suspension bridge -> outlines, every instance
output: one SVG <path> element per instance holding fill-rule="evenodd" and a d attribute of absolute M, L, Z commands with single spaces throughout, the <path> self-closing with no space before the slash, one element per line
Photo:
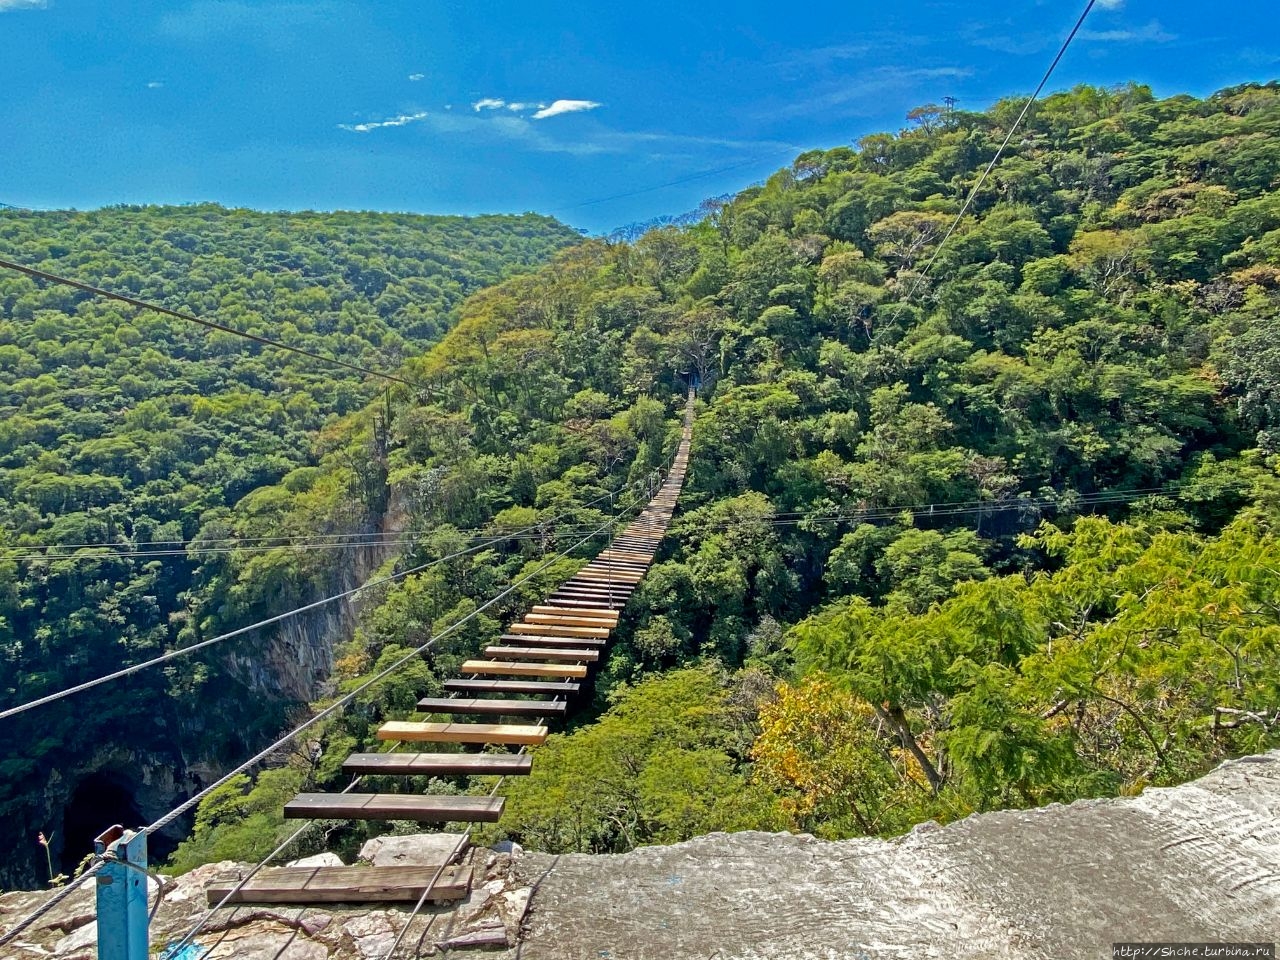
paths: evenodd
<path fill-rule="evenodd" d="M 594 558 L 515 623 L 509 625 L 498 640 L 461 665 L 458 676 L 443 681 L 444 697 L 423 697 L 416 707 L 431 720 L 383 722 L 376 737 L 396 747 L 390 752 L 362 752 L 349 755 L 342 769 L 357 778 L 523 776 L 531 773 L 536 756 L 528 752 L 547 738 L 551 721 L 565 717 L 571 697 L 580 693 L 618 624 L 620 612 L 650 567 L 673 515 L 687 471 L 693 407 L 692 391 L 687 401 L 681 439 L 667 475 L 643 510 Z M 433 868 L 420 865 L 381 867 L 285 867 L 262 870 L 239 880 L 211 884 L 206 890 L 210 908 L 256 903 L 442 902 L 466 897 L 471 885 L 470 868 L 450 866 L 456 855 L 448 854 Z M 503 814 L 505 799 L 494 791 L 487 795 L 398 792 L 302 792 L 284 805 L 284 818 L 311 821 L 319 819 L 477 824 L 497 822 Z"/>

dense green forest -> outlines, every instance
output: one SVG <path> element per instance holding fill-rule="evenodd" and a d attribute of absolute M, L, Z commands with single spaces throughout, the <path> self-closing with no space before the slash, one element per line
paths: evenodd
<path fill-rule="evenodd" d="M 403 368 L 425 391 L 398 391 L 331 428 L 315 470 L 254 489 L 222 522 L 233 534 L 332 527 L 344 503 L 397 503 L 414 541 L 387 570 L 447 555 L 474 530 L 505 531 L 542 521 L 542 536 L 446 563 L 379 591 L 336 664 L 333 692 L 349 689 L 519 576 L 604 514 L 584 504 L 654 468 L 673 449 L 685 382 L 700 385 L 689 478 L 669 541 L 628 608 L 591 702 L 537 753 L 533 776 L 507 783 L 508 816 L 492 831 L 547 850 L 615 850 L 726 828 L 797 829 L 833 837 L 894 832 L 980 810 L 1111 795 L 1187 780 L 1222 759 L 1280 743 L 1280 171 L 1280 85 L 1158 100 L 1145 87 L 1079 88 L 1039 102 L 945 246 L 944 235 L 1023 103 L 1012 99 L 979 113 L 921 107 L 906 130 L 807 155 L 686 227 L 653 230 L 631 244 L 589 241 L 559 252 L 551 265 L 472 295 L 440 344 Z M 174 864 L 263 856 L 284 833 L 280 803 L 302 785 L 342 788 L 340 761 L 388 716 L 401 717 L 520 606 L 513 599 L 325 725 L 311 749 L 209 797 Z M 234 603 L 270 575 L 273 596 L 302 596 L 335 562 L 292 550 L 230 558 L 217 596 Z M 300 845 L 355 844 L 367 827 L 327 823 Z M 448 782 L 433 790 L 487 790 L 489 783 Z M 569 560 L 543 576 L 552 583 L 574 567 Z"/>
<path fill-rule="evenodd" d="M 10 706 L 239 625 L 330 585 L 328 567 L 290 597 L 276 596 L 268 559 L 250 550 L 228 554 L 224 538 L 330 532 L 318 521 L 293 531 L 272 523 L 274 484 L 332 507 L 333 531 L 362 530 L 383 511 L 375 465 L 347 443 L 338 419 L 360 412 L 380 387 L 355 372 L 256 345 L 244 339 L 6 272 L 0 276 L 0 706 Z M 121 207 L 83 213 L 0 211 L 0 249 L 9 259 L 217 320 L 228 326 L 357 363 L 391 370 L 441 337 L 467 294 L 540 263 L 578 235 L 541 216 L 462 218 L 357 213 L 273 214 L 201 206 Z M 152 799 L 158 805 L 184 789 L 185 764 L 217 766 L 281 723 L 284 704 L 233 705 L 243 686 L 223 688 L 224 701 L 198 692 L 212 674 L 229 675 L 212 660 L 139 677 L 5 722 L 0 730 L 0 812 L 63 843 L 63 810 L 78 794 L 99 817 L 112 815 L 112 774 L 124 782 L 153 764 L 174 769 Z M 313 484 L 321 463 L 360 457 L 368 478 L 358 497 L 338 505 L 323 480 Z M 0 878 L 15 877 L 43 856 L 27 845 Z M 79 782 L 101 768 L 107 779 Z"/>
<path fill-rule="evenodd" d="M 1280 318 L 1280 88 L 1273 84 L 1157 101 L 1145 87 L 1079 88 L 1041 101 L 945 247 L 940 241 L 1022 103 L 1010 100 L 979 114 L 922 107 L 908 129 L 809 154 L 686 227 L 652 230 L 632 244 L 592 241 L 560 254 L 552 266 L 471 297 L 461 323 L 412 371 L 455 392 L 449 399 L 400 405 L 391 430 L 391 486 L 416 490 L 430 477 L 469 476 L 467 512 L 426 510 L 426 523 L 468 524 L 509 513 L 524 520 L 621 463 L 648 464 L 661 402 L 668 447 L 685 378 L 701 383 L 689 478 L 671 538 L 629 607 L 590 706 L 538 752 L 533 776 L 507 783 L 508 815 L 494 832 L 546 850 L 612 851 L 727 828 L 797 829 L 832 837 L 899 832 L 925 819 L 950 820 L 974 811 L 1124 793 L 1192 778 L 1223 758 L 1280 743 Z M 321 756 L 238 781 L 206 803 L 177 863 L 266 853 L 280 832 L 279 802 L 306 782 L 338 786 L 337 763 L 457 662 L 443 655 L 327 729 Z M 395 586 L 368 616 L 340 665 L 348 685 L 505 580 L 468 581 L 467 570 Z M 328 843 L 360 839 L 349 825 L 325 824 Z M 433 789 L 488 789 L 489 783 L 435 783 Z"/>

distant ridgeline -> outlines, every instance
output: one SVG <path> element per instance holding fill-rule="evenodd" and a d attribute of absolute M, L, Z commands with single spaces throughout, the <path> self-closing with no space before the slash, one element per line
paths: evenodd
<path fill-rule="evenodd" d="M 513 785 L 499 833 L 548 850 L 612 850 L 737 827 L 797 828 L 831 836 L 898 832 L 923 819 L 1137 790 L 1193 777 L 1223 757 L 1275 745 L 1280 734 L 1280 477 L 1280 88 L 1248 85 L 1210 97 L 1155 100 L 1145 87 L 1081 88 L 1039 102 L 946 244 L 941 242 L 1024 101 L 1005 101 L 982 113 L 921 107 L 907 130 L 808 154 L 690 225 L 652 230 L 631 243 L 585 242 L 558 253 L 550 266 L 474 294 L 440 344 L 405 366 L 423 393 L 393 393 L 321 432 L 313 468 L 252 480 L 218 522 L 219 537 L 339 531 L 362 519 L 406 532 L 401 567 L 448 555 L 471 536 L 546 522 L 536 537 L 442 565 L 364 598 L 354 635 L 336 653 L 334 689 L 348 689 L 439 632 L 603 513 L 583 505 L 655 468 L 675 448 L 685 379 L 702 383 L 686 488 L 666 546 L 624 613 L 592 707 L 540 748 L 534 776 Z M 278 810 L 295 792 L 342 789 L 341 758 L 373 747 L 380 720 L 400 718 L 521 609 L 515 604 L 477 618 L 408 674 L 399 674 L 323 725 L 305 752 L 209 796 L 175 864 L 263 857 L 287 832 Z M 206 554 L 183 596 L 115 589 L 108 575 L 77 586 L 80 608 L 114 625 L 104 662 L 233 622 L 306 596 L 338 569 L 327 551 Z M 157 718 L 176 712 L 228 761 L 267 739 L 204 708 L 223 702 L 210 674 L 263 663 L 249 643 L 235 648 L 237 664 L 172 670 L 170 696 L 148 687 Z M 52 757 L 126 742 L 113 730 L 84 735 L 69 722 L 35 745 Z M 19 669 L 99 673 L 106 662 L 68 668 L 71 641 L 58 634 L 61 662 L 29 654 Z M 356 846 L 366 827 L 327 824 L 306 843 Z M 175 624 L 128 632 L 153 596 Z M 37 791 L 34 763 L 17 789 Z M 40 471 L 49 484 L 77 472 Z"/>
<path fill-rule="evenodd" d="M 353 434 L 318 435 L 337 416 L 358 414 L 379 387 L 352 372 L 260 347 L 239 338 L 0 271 L 0 707 L 11 706 L 246 620 L 328 580 L 319 551 L 283 559 L 228 552 L 222 538 L 361 530 L 381 494 L 375 466 Z M 264 213 L 200 205 L 180 207 L 118 207 L 89 212 L 0 210 L 0 256 L 316 351 L 391 371 L 438 339 L 456 320 L 458 305 L 470 292 L 543 262 L 578 234 L 550 218 L 530 215 L 469 218 L 356 213 Z M 203 716 L 193 709 L 195 691 L 219 668 L 190 663 L 0 723 L 0 811 L 23 830 L 24 841 L 0 869 L 0 883 L 44 879 L 44 852 L 34 842 L 41 829 L 76 862 L 85 851 L 85 832 L 141 805 L 164 810 L 193 765 L 215 769 L 257 731 L 274 731 L 284 706 L 244 700 Z M 350 462 L 364 471 L 365 484 L 353 492 L 313 482 L 328 462 Z M 279 513 L 285 495 L 311 499 L 306 526 L 289 528 Z M 44 544 L 72 544 L 56 554 L 139 552 L 134 558 L 43 560 Z M 135 773 L 153 782 L 152 796 L 138 799 L 126 783 Z M 210 541 L 188 561 L 184 541 L 199 537 Z M 93 823 L 76 822 L 78 795 Z"/>

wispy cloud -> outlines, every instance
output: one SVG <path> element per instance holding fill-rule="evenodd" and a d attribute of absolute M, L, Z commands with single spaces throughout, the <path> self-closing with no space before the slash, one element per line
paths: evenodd
<path fill-rule="evenodd" d="M 1101 9 L 1115 10 L 1124 7 L 1125 0 L 1097 0 L 1097 6 Z"/>
<path fill-rule="evenodd" d="M 415 82 L 425 79 L 426 75 L 427 74 L 419 72 L 408 75 L 408 80 Z"/>
<path fill-rule="evenodd" d="M 532 115 L 534 120 L 540 120 L 568 113 L 587 111 L 599 108 L 602 104 L 594 101 L 575 99 L 557 99 L 548 106 L 542 108 Z"/>
<path fill-rule="evenodd" d="M 338 124 L 339 129 L 357 133 L 366 133 L 383 128 L 404 126 L 408 124 L 424 120 L 429 117 L 429 113 L 424 111 L 408 114 L 402 114 L 382 120 L 365 122 L 356 124 Z"/>
<path fill-rule="evenodd" d="M 164 87 L 164 83 L 161 81 L 151 81 L 146 84 L 147 89 L 160 89 Z"/>
<path fill-rule="evenodd" d="M 48 0 L 0 0 L 0 13 L 23 10 L 46 9 L 49 5 Z"/>
<path fill-rule="evenodd" d="M 972 75 L 972 70 L 965 67 L 944 66 L 910 68 L 888 67 L 872 68 L 861 72 L 853 79 L 824 84 L 817 93 L 805 99 L 772 106 L 761 116 L 771 119 L 802 116 L 823 113 L 846 117 L 877 111 L 881 108 L 887 95 L 907 92 L 926 85 L 935 87 L 939 81 L 964 79 Z M 933 96 L 938 96 L 948 91 L 939 89 Z"/>
<path fill-rule="evenodd" d="M 475 112 L 505 110 L 515 113 L 524 113 L 533 110 L 532 119 L 540 120 L 563 114 L 592 110 L 603 105 L 595 101 L 571 99 L 557 99 L 550 103 L 529 101 L 508 101 L 502 98 L 486 97 L 472 103 L 472 107 Z"/>
<path fill-rule="evenodd" d="M 771 53 L 768 60 L 768 68 L 785 80 L 808 79 L 815 75 L 830 75 L 836 72 L 847 72 L 849 61 L 865 61 L 869 58 L 878 58 L 881 63 L 885 54 L 900 54 L 904 48 L 917 47 L 929 42 L 925 36 L 895 31 L 875 31 L 859 34 L 856 40 L 814 48 L 787 49 Z"/>
<path fill-rule="evenodd" d="M 267 47 L 285 47 L 297 41 L 296 29 L 311 25 L 326 26 L 348 14 L 338 0 L 289 1 L 271 3 L 258 0 L 194 0 L 185 6 L 167 13 L 159 21 L 158 29 L 160 34 L 171 39 L 193 42 L 205 42 L 230 34 Z"/>
<path fill-rule="evenodd" d="M 1177 39 L 1176 35 L 1171 34 L 1164 30 L 1158 22 L 1153 20 L 1142 27 L 1134 29 L 1088 30 L 1081 30 L 1079 36 L 1081 40 L 1100 42 L 1141 43 L 1166 43 Z"/>

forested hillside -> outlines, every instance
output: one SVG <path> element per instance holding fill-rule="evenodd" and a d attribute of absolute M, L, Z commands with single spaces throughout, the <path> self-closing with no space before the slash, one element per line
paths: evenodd
<path fill-rule="evenodd" d="M 322 460 L 365 458 L 319 430 L 365 407 L 380 386 L 351 371 L 254 345 L 246 340 L 5 272 L 0 275 L 0 707 L 13 705 L 283 609 L 268 565 L 255 565 L 255 552 L 228 554 L 225 537 L 328 532 L 320 519 L 297 531 L 250 520 L 233 532 L 226 518 L 270 513 L 269 491 L 278 481 L 329 509 L 336 531 L 360 530 L 384 510 L 373 475 L 352 502 L 337 503 L 333 490 L 311 483 Z M 0 211 L 0 252 L 13 260 L 216 320 L 230 327 L 389 371 L 436 340 L 451 326 L 465 295 L 535 265 L 578 236 L 560 223 L 540 216 L 463 218 L 357 213 L 271 214 L 206 206 L 113 208 L 84 213 Z M 131 778 L 148 780 L 151 805 L 168 804 L 183 787 L 189 764 L 211 770 L 281 722 L 284 704 L 219 702 L 197 695 L 218 667 L 211 665 L 158 671 L 4 722 L 0 733 L 0 813 L 63 844 L 64 807 L 86 807 L 95 819 L 125 814 Z M 44 856 L 33 841 L 0 870 L 0 878 L 16 877 Z M 298 592 L 329 587 L 328 566 Z M 70 842 L 83 844 L 86 825 L 76 824 Z"/>
<path fill-rule="evenodd" d="M 908 129 L 809 154 L 685 228 L 653 230 L 632 244 L 590 241 L 559 253 L 549 267 L 472 295 L 442 343 L 404 368 L 431 389 L 368 407 L 325 435 L 328 453 L 314 470 L 256 490 L 221 527 L 237 536 L 330 523 L 339 503 L 395 503 L 410 537 L 399 569 L 445 556 L 472 535 L 543 523 L 539 536 L 455 560 L 378 592 L 337 664 L 334 690 L 351 688 L 468 611 L 605 515 L 593 499 L 652 470 L 672 450 L 685 382 L 700 384 L 689 481 L 667 546 L 635 596 L 576 728 L 539 749 L 533 777 L 509 783 L 504 834 L 548 850 L 614 850 L 726 828 L 788 828 L 835 836 L 892 832 L 985 809 L 1121 793 L 1189 779 L 1224 757 L 1275 745 L 1280 735 L 1280 373 L 1280 88 L 1273 84 L 1157 101 L 1146 88 L 1076 89 L 1039 102 L 946 244 L 941 240 L 1023 103 L 1006 101 L 981 114 L 920 108 Z M 519 608 L 515 601 L 489 611 L 420 664 L 366 694 L 289 761 L 210 796 L 176 864 L 263 856 L 283 834 L 280 803 L 304 784 L 341 789 L 340 762 L 388 716 L 399 717 Z M 319 567 L 293 551 L 232 557 L 219 597 L 240 597 L 268 575 L 279 597 L 302 596 Z M 302 845 L 356 843 L 365 827 L 327 823 Z M 491 784 L 458 782 L 433 788 L 484 791 Z"/>

